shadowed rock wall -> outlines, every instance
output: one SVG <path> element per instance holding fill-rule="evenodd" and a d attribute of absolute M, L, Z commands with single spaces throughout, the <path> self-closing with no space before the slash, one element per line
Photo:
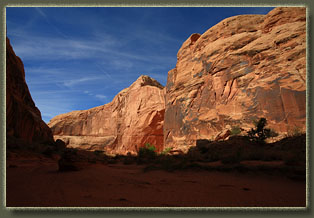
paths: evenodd
<path fill-rule="evenodd" d="M 17 146 L 15 139 L 19 140 L 27 145 L 34 143 L 53 143 L 53 136 L 51 131 L 47 124 L 42 120 L 40 112 L 36 106 L 31 96 L 27 85 L 25 79 L 24 65 L 19 57 L 15 55 L 15 54 L 8 38 L 6 40 L 6 128 L 7 146 Z"/>

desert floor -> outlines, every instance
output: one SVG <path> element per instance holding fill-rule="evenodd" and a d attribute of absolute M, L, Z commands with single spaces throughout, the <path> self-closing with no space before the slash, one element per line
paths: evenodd
<path fill-rule="evenodd" d="M 12 155 L 7 159 L 6 176 L 6 207 L 13 207 L 284 207 L 306 207 L 306 181 L 296 181 L 283 176 L 251 172 L 242 173 L 238 172 L 225 172 L 197 170 L 181 170 L 170 172 L 158 170 L 143 172 L 144 166 L 135 164 L 126 165 L 122 163 L 109 164 L 93 163 L 85 163 L 80 171 L 68 172 L 58 172 L 57 160 L 39 155 L 17 156 Z"/>

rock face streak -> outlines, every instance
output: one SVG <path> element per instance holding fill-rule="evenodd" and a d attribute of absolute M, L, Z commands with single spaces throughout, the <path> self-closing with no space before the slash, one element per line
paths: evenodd
<path fill-rule="evenodd" d="M 20 58 L 16 56 L 11 46 L 8 37 L 6 40 L 6 128 L 7 146 L 15 146 L 16 139 L 22 141 L 26 145 L 30 145 L 33 143 L 53 143 L 53 136 L 51 131 L 47 124 L 42 120 L 40 112 L 34 103 L 25 80 L 24 66 Z"/>
<path fill-rule="evenodd" d="M 82 111 L 75 111 L 68 113 L 59 115 L 53 118 L 48 124 L 52 129 L 55 139 L 59 138 L 65 141 L 69 146 L 95 150 L 104 150 L 108 153 L 125 154 L 128 152 L 135 153 L 141 147 L 148 143 L 155 145 L 158 151 L 163 150 L 163 126 L 165 107 L 163 86 L 153 79 L 147 76 L 141 76 L 128 88 L 124 89 L 114 98 L 112 102 L 105 105 Z"/>
<path fill-rule="evenodd" d="M 265 15 L 244 15 L 227 18 L 211 28 L 203 34 L 193 34 L 184 42 L 177 55 L 177 63 L 175 69 L 169 71 L 166 89 L 166 105 L 164 127 L 164 146 L 177 148 L 184 150 L 195 143 L 197 139 L 210 139 L 228 125 L 232 126 L 236 125 L 246 128 L 252 127 L 252 120 L 263 116 L 268 120 L 269 126 L 279 132 L 286 132 L 291 128 L 295 126 L 305 129 L 306 111 L 306 8 L 277 8 Z"/>

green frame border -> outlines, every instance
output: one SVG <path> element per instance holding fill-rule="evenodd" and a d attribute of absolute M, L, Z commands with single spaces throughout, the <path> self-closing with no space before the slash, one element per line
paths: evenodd
<path fill-rule="evenodd" d="M 311 102 L 313 90 L 310 58 L 313 49 L 310 40 L 313 24 L 312 18 L 313 16 L 311 4 L 311 0 L 276 0 L 261 0 L 257 1 L 251 0 L 240 0 L 236 1 L 226 0 L 171 0 L 145 0 L 72 0 L 2 0 L 0 4 L 1 8 L 0 27 L 1 31 L 0 38 L 0 58 L 1 62 L 0 67 L 0 90 L 1 96 L 0 105 L 0 121 L 1 154 L 0 158 L 1 174 L 1 179 L 0 183 L 1 189 L 1 202 L 0 213 L 1 217 L 20 216 L 20 215 L 33 216 L 37 215 L 42 216 L 60 215 L 60 214 L 81 216 L 79 215 L 99 215 L 103 214 L 112 215 L 141 215 L 148 215 L 154 212 L 154 215 L 178 215 L 177 212 L 182 212 L 186 215 L 190 214 L 194 217 L 198 215 L 237 215 L 242 217 L 248 215 L 266 215 L 269 217 L 281 215 L 290 216 L 312 216 L 312 198 L 311 183 L 313 175 L 309 174 L 312 162 L 310 158 L 314 154 L 310 146 L 312 143 L 312 136 L 313 131 L 310 119 L 313 113 L 311 109 L 313 101 Z M 231 6 L 240 7 L 245 6 L 252 7 L 259 6 L 257 7 L 270 6 L 274 7 L 285 6 L 298 6 L 307 7 L 307 101 L 307 139 L 307 206 L 305 207 L 210 207 L 178 207 L 174 208 L 156 207 L 46 207 L 38 208 L 32 207 L 28 208 L 24 207 L 15 207 L 11 208 L 5 207 L 5 182 L 6 168 L 5 161 L 6 157 L 5 144 L 6 138 L 5 125 L 6 121 L 5 112 L 5 59 L 6 13 L 6 7 L 37 7 L 53 7 L 210 7 Z"/>

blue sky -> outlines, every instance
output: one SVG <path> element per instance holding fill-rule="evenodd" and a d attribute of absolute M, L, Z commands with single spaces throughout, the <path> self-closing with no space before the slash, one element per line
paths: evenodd
<path fill-rule="evenodd" d="M 26 76 L 26 80 L 35 103 L 42 113 L 43 120 L 47 122 L 56 115 L 76 110 L 83 110 L 109 103 L 118 92 L 129 86 L 141 75 L 148 75 L 165 85 L 168 71 L 174 68 L 176 63 L 176 55 L 183 42 L 193 33 L 203 33 L 211 27 L 227 17 L 243 14 L 266 14 L 273 8 L 265 7 L 236 7 L 232 8 L 222 7 L 207 7 L 202 8 L 190 7 L 184 8 L 176 7 L 162 8 L 144 7 L 136 8 L 72 7 L 43 7 L 39 8 L 33 7 L 8 7 L 6 10 L 7 34 L 16 53 L 23 60 Z"/>

